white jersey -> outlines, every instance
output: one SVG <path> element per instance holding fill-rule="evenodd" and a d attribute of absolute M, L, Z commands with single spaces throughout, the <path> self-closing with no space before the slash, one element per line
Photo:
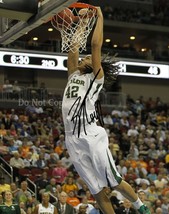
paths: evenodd
<path fill-rule="evenodd" d="M 54 204 L 53 206 L 50 202 L 49 205 L 47 208 L 45 207 L 41 204 L 39 204 L 38 214 L 54 214 Z"/>
<path fill-rule="evenodd" d="M 77 71 L 72 74 L 69 77 L 67 85 L 65 89 L 62 104 L 62 112 L 65 129 L 65 132 L 71 132 L 79 130 L 78 132 L 84 132 L 84 130 L 87 126 L 91 125 L 97 121 L 97 114 L 95 106 L 95 102 L 97 101 L 100 91 L 103 87 L 104 77 L 100 79 L 95 79 L 95 77 L 93 73 L 89 74 L 80 74 L 80 71 Z"/>

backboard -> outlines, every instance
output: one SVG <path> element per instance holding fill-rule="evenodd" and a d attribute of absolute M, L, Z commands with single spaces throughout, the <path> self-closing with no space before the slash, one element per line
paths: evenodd
<path fill-rule="evenodd" d="M 2 45 L 6 45 L 11 43 L 22 36 L 23 35 L 30 31 L 39 26 L 45 22 L 51 17 L 62 10 L 70 5 L 76 1 L 74 0 L 43 0 L 45 1 L 40 1 L 37 13 L 34 15 L 27 21 L 24 20 L 20 21 L 13 19 L 4 17 L 0 17 L 0 44 Z"/>

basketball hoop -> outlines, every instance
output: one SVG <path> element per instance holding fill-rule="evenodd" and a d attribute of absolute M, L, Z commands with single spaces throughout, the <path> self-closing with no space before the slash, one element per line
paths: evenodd
<path fill-rule="evenodd" d="M 69 52 L 70 50 L 75 53 L 78 49 L 81 54 L 81 52 L 86 50 L 86 47 L 87 39 L 94 25 L 97 18 L 96 8 L 93 6 L 88 4 L 82 3 L 74 3 L 67 8 L 52 17 L 51 22 L 52 26 L 60 32 L 61 34 L 62 41 L 61 46 L 61 51 L 64 52 Z"/>

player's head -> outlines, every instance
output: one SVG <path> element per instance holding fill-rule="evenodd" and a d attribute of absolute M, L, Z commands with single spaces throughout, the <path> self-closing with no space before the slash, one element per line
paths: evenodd
<path fill-rule="evenodd" d="M 78 63 L 78 68 L 82 74 L 91 73 L 93 72 L 92 63 L 91 55 L 88 55 L 86 56 L 80 60 L 79 65 Z"/>
<path fill-rule="evenodd" d="M 103 68 L 105 77 L 104 84 L 105 88 L 106 88 L 112 85 L 116 79 L 119 72 L 119 67 L 116 63 L 115 57 L 111 57 L 105 56 L 107 57 L 102 58 L 101 64 Z M 78 63 L 78 68 L 82 74 L 92 73 L 93 72 L 92 63 L 92 59 L 91 55 L 87 55 L 87 56 L 80 60 L 79 65 Z"/>

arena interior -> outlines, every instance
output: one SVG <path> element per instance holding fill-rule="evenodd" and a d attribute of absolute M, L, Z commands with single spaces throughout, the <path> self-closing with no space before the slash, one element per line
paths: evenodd
<path fill-rule="evenodd" d="M 0 140 L 0 204 L 2 204 L 5 190 L 11 190 L 15 201 L 20 206 L 22 214 L 34 214 L 35 206 L 41 202 L 41 196 L 45 191 L 50 193 L 50 202 L 54 204 L 59 200 L 58 194 L 63 191 L 67 193 L 67 203 L 73 207 L 76 213 L 81 213 L 78 206 L 83 203 L 87 205 L 85 214 L 102 213 L 97 207 L 96 201 L 79 176 L 72 164 L 65 146 L 65 136 L 61 110 L 63 93 L 67 80 L 67 53 L 61 51 L 61 34 L 51 25 L 51 17 L 77 1 L 71 0 L 32 0 L 23 6 L 23 0 L 17 0 L 17 5 L 8 3 L 5 9 L 5 0 L 0 0 Z M 118 170 L 124 179 L 129 183 L 140 196 L 141 200 L 150 208 L 152 214 L 169 214 L 169 208 L 169 70 L 169 0 L 106 0 L 102 1 L 94 0 L 85 0 L 80 2 L 101 7 L 104 17 L 104 40 L 102 48 L 102 55 L 116 58 L 120 71 L 116 81 L 107 89 L 101 90 L 100 97 L 104 126 L 109 138 L 109 146 L 115 161 Z M 125 200 L 120 193 L 108 188 L 106 192 L 110 198 L 114 209 L 118 210 L 120 206 L 125 206 Z M 86 46 L 86 50 L 82 52 L 80 57 L 90 53 L 90 42 L 91 36 L 89 35 Z M 93 213 L 92 208 L 98 211 Z M 129 208 L 133 207 L 130 202 Z"/>

